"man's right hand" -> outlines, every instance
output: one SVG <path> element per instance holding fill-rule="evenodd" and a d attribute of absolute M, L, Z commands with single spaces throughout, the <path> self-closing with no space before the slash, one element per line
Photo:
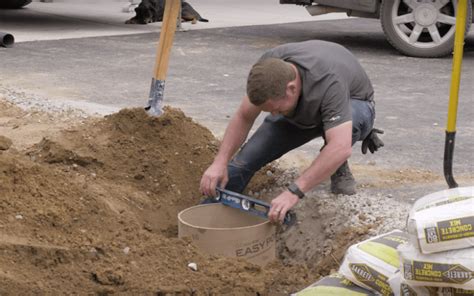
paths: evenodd
<path fill-rule="evenodd" d="M 214 162 L 204 173 L 201 179 L 200 186 L 200 190 L 203 195 L 211 197 L 215 197 L 217 195 L 216 191 L 216 187 L 219 186 L 224 189 L 227 184 L 228 180 L 228 175 L 227 164 L 220 164 Z"/>

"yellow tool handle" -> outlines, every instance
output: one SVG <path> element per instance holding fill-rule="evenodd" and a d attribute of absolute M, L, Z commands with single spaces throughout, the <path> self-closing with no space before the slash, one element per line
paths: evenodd
<path fill-rule="evenodd" d="M 452 74 L 448 112 L 447 126 L 446 131 L 449 132 L 454 132 L 456 129 L 457 109 L 458 105 L 459 89 L 461 73 L 461 69 L 463 56 L 463 48 L 464 44 L 466 23 L 467 7 L 467 0 L 459 0 L 458 3 L 456 17 L 456 26 L 455 35 L 454 50 L 453 63 Z"/>
<path fill-rule="evenodd" d="M 154 78 L 157 80 L 165 80 L 167 72 L 169 62 L 169 58 L 172 46 L 177 24 L 177 20 L 181 4 L 181 0 L 166 0 L 161 31 L 158 45 L 156 58 L 154 70 Z"/>
<path fill-rule="evenodd" d="M 453 64 L 448 112 L 445 143 L 444 159 L 443 164 L 444 175 L 449 188 L 453 188 L 458 187 L 458 185 L 454 178 L 452 166 L 453 162 L 455 141 L 457 113 L 461 70 L 463 54 L 463 50 L 465 35 L 467 8 L 467 2 L 472 0 L 459 0 L 457 5 L 455 35 L 454 49 Z"/>

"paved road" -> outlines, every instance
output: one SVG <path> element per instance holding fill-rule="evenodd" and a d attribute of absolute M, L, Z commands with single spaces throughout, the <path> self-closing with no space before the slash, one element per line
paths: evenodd
<path fill-rule="evenodd" d="M 0 31 L 6 31 L 14 35 L 17 42 L 41 40 L 52 40 L 101 36 L 123 35 L 152 32 L 159 32 L 162 23 L 154 23 L 146 25 L 124 25 L 125 21 L 135 15 L 134 11 L 125 14 L 123 9 L 129 7 L 130 2 L 125 0 L 54 0 L 54 3 L 46 3 L 34 2 L 23 9 L 17 10 L 0 10 Z M 192 30 L 253 25 L 272 24 L 296 22 L 348 18 L 342 13 L 336 13 L 314 17 L 310 16 L 303 7 L 292 5 L 280 5 L 278 0 L 242 0 L 238 1 L 224 0 L 193 0 L 189 1 L 202 16 L 210 20 L 209 23 L 183 24 L 183 29 Z"/>
<path fill-rule="evenodd" d="M 207 126 L 217 135 L 222 135 L 225 126 L 244 93 L 246 75 L 250 67 L 266 49 L 283 43 L 315 39 L 337 42 L 347 47 L 359 58 L 372 80 L 376 91 L 377 109 L 377 126 L 386 130 L 384 152 L 377 155 L 363 158 L 356 150 L 352 160 L 361 163 L 375 162 L 379 165 L 395 168 L 412 167 L 431 170 L 442 173 L 444 137 L 451 69 L 451 58 L 426 60 L 401 56 L 387 43 L 377 20 L 359 19 L 334 20 L 205 29 L 181 32 L 176 35 L 165 91 L 165 102 L 182 109 L 190 116 Z M 70 39 L 23 42 L 10 49 L 0 49 L 0 90 L 16 89 L 36 96 L 55 100 L 72 102 L 83 107 L 105 112 L 123 107 L 144 106 L 148 95 L 158 34 L 153 32 L 114 36 L 88 37 Z M 472 175 L 474 160 L 474 86 L 471 82 L 474 77 L 474 52 L 468 49 L 474 47 L 474 33 L 467 37 L 460 97 L 455 163 L 456 175 Z M 315 155 L 321 143 L 315 142 L 298 151 L 306 155 Z"/>

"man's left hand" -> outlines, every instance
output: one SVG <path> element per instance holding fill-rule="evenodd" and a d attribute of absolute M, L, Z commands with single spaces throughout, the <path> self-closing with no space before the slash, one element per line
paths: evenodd
<path fill-rule="evenodd" d="M 283 223 L 286 214 L 292 207 L 298 203 L 299 199 L 296 195 L 288 191 L 285 191 L 271 201 L 271 206 L 270 210 L 268 214 L 269 220 L 274 223 L 278 222 Z"/>
<path fill-rule="evenodd" d="M 377 134 L 384 134 L 384 131 L 379 129 L 373 128 L 367 137 L 363 140 L 361 148 L 362 153 L 365 154 L 367 153 L 367 148 L 372 154 L 380 148 L 384 146 L 384 142 L 379 138 Z"/>

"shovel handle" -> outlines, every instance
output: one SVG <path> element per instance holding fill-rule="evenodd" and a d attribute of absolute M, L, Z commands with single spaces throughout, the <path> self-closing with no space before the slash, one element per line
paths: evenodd
<path fill-rule="evenodd" d="M 157 50 L 156 59 L 154 69 L 154 78 L 157 80 L 165 80 L 167 72 L 169 62 L 169 58 L 171 50 L 176 29 L 178 16 L 180 8 L 180 0 L 165 0 L 165 7 L 163 17 L 163 21 L 158 45 Z"/>
<path fill-rule="evenodd" d="M 163 17 L 163 21 L 158 44 L 153 76 L 150 91 L 148 105 L 145 109 L 152 115 L 158 116 L 162 114 L 162 104 L 163 104 L 165 81 L 169 62 L 169 58 L 171 50 L 176 29 L 178 15 L 180 10 L 181 0 L 165 0 L 165 7 Z"/>

